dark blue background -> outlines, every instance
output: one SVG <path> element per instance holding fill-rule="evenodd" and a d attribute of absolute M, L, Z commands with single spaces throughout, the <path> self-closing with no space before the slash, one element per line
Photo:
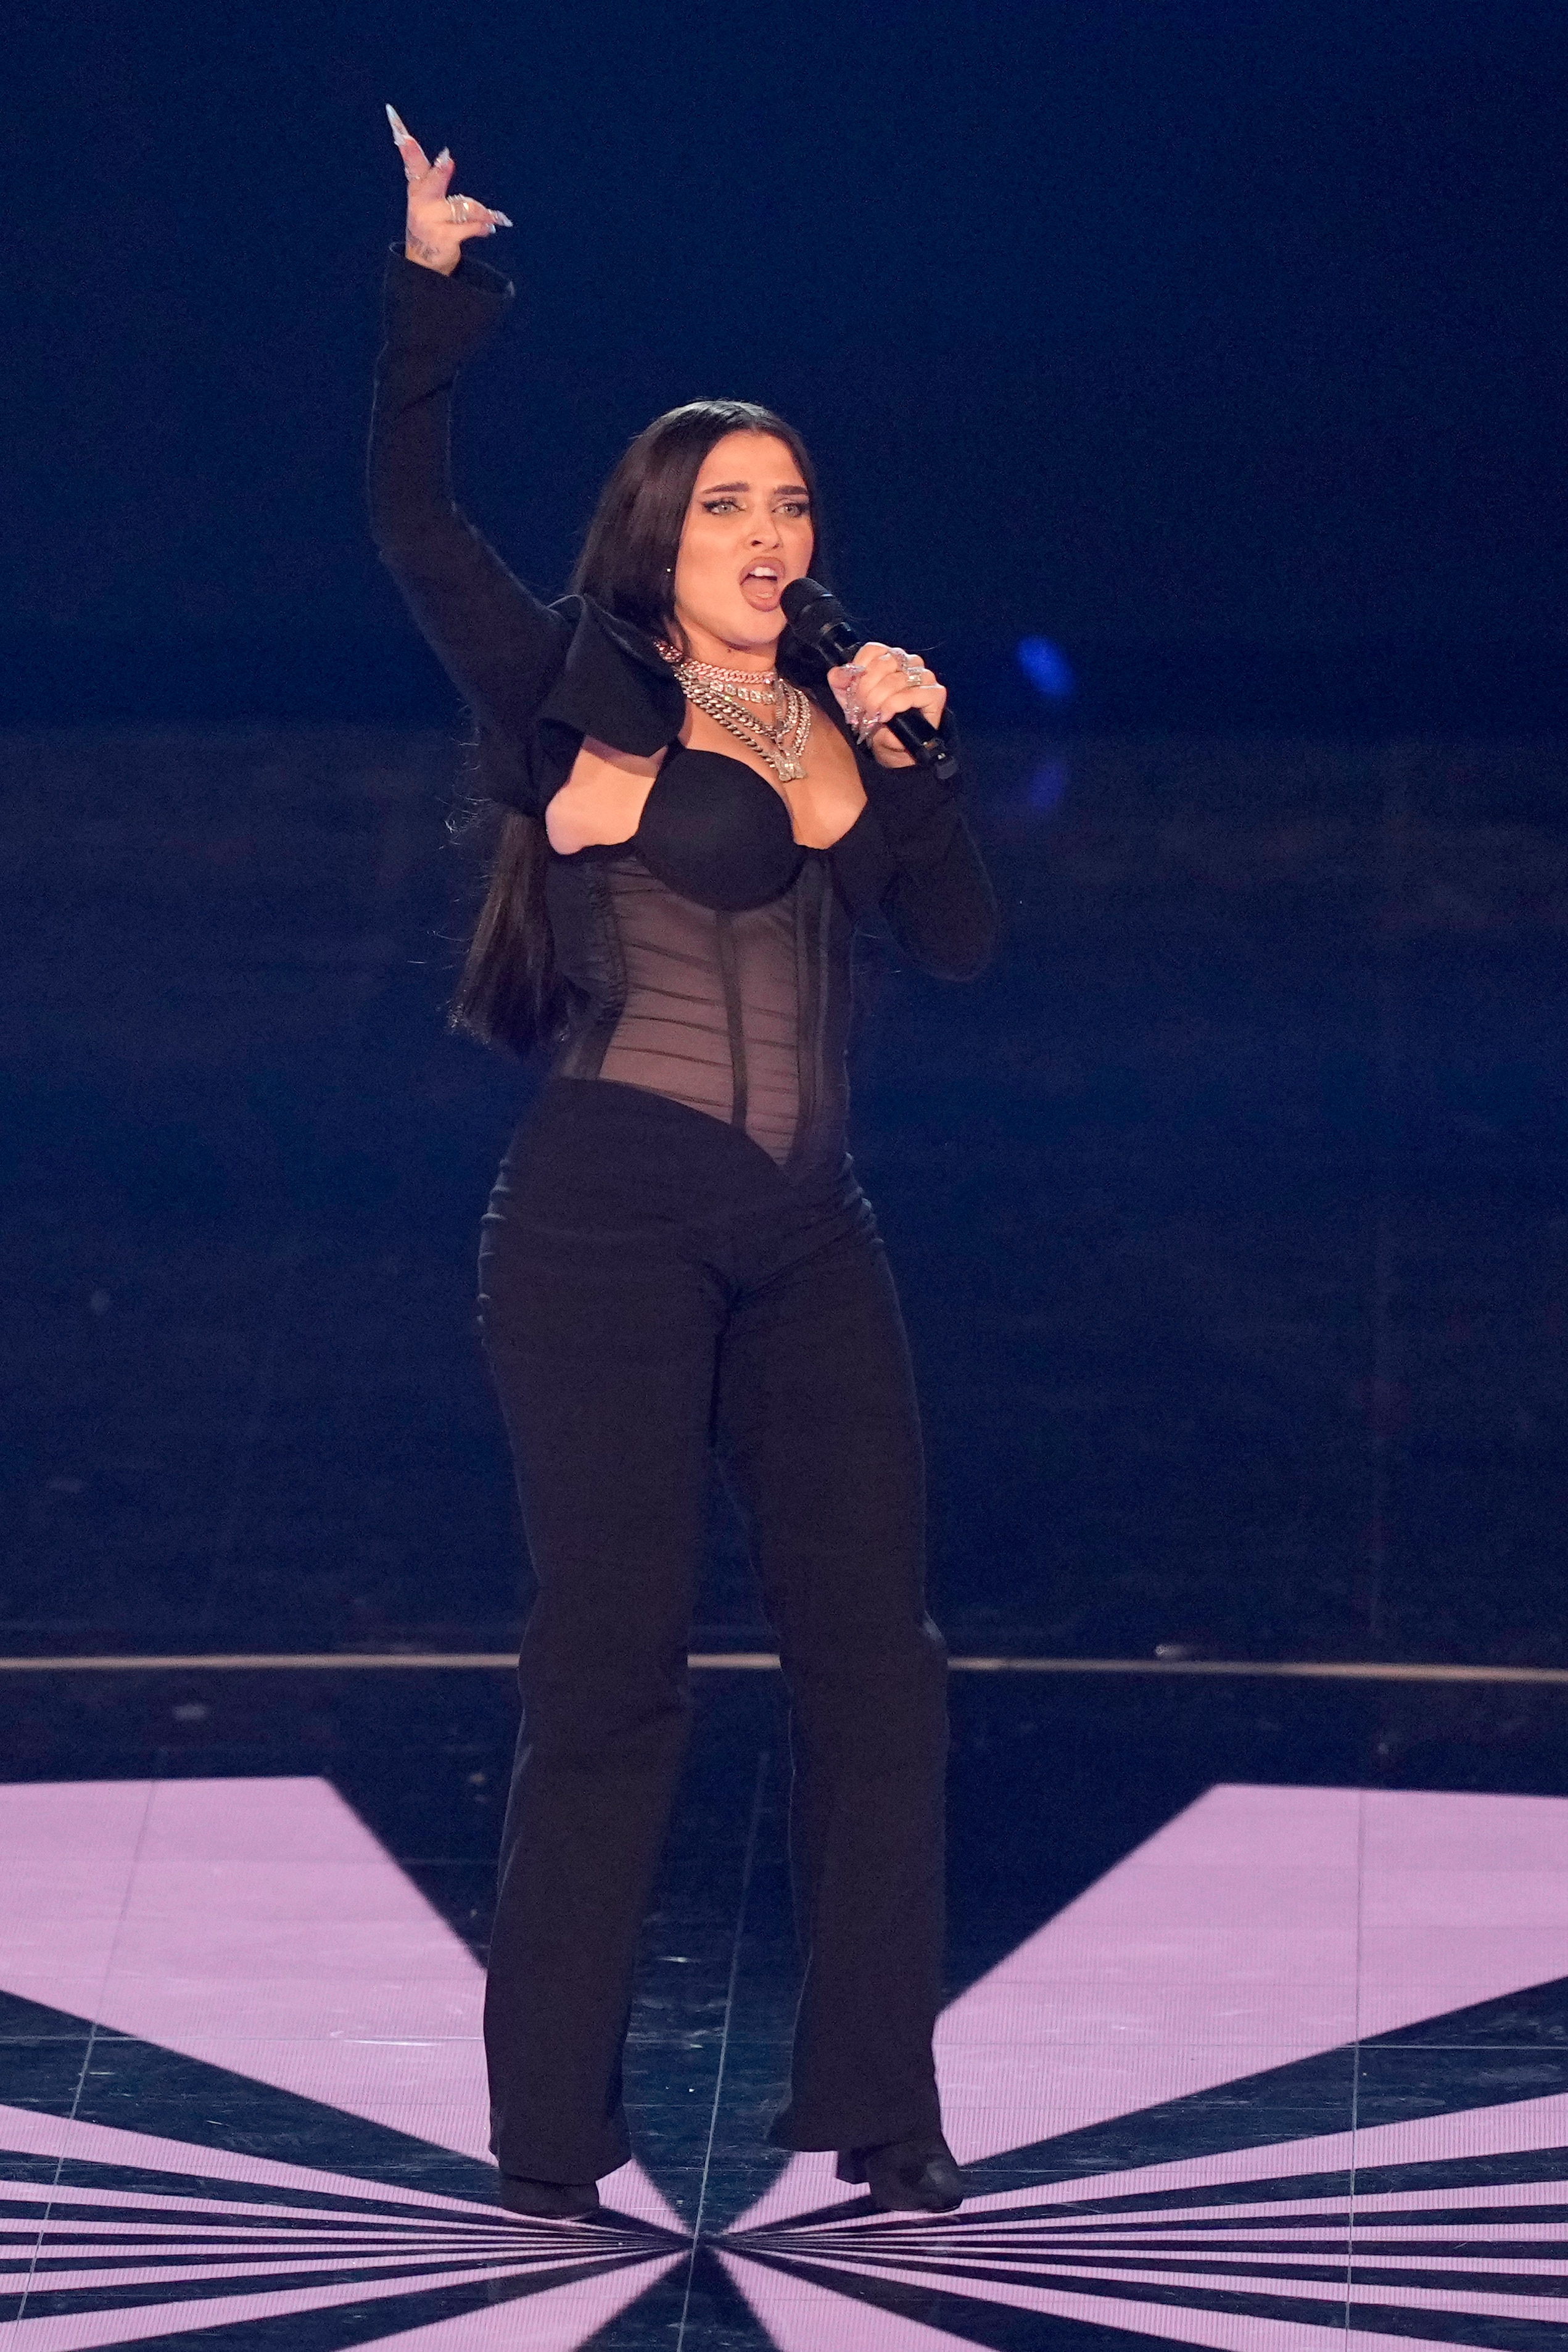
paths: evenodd
<path fill-rule="evenodd" d="M 455 701 L 369 548 L 360 488 L 382 262 L 403 195 L 384 101 L 519 224 L 498 239 L 525 299 L 464 394 L 465 499 L 528 578 L 554 592 L 605 467 L 651 413 L 704 390 L 760 394 L 800 420 L 821 451 L 852 596 L 953 677 L 970 753 L 970 807 L 1005 912 L 998 962 L 967 992 L 871 960 L 862 983 L 852 1149 L 888 1237 L 912 1330 L 929 1439 L 936 1607 L 958 1646 L 1064 1657 L 1334 1657 L 1568 1664 L 1561 1575 L 1568 1413 L 1568 811 L 1560 470 L 1568 16 L 1559 6 L 1084 5 L 431 14 L 287 5 L 225 19 L 116 6 L 23 25 L 8 61 L 14 189 L 37 236 L 12 273 L 13 568 L 0 609 L 0 1118 L 1 1651 L 506 1648 L 527 1597 L 504 1443 L 471 1327 L 478 1217 L 529 1079 L 442 1026 L 472 880 L 444 831 L 458 763 Z M 732 1530 L 719 1511 L 699 1640 L 766 1640 Z M 1067 713 L 1036 701 L 1011 656 L 1026 632 L 1065 645 L 1083 684 Z"/>
<path fill-rule="evenodd" d="M 507 209 L 518 226 L 486 248 L 516 273 L 527 307 L 468 390 L 463 433 L 467 501 L 529 580 L 555 593 L 601 477 L 628 436 L 662 407 L 711 391 L 763 398 L 798 420 L 821 452 L 852 593 L 878 625 L 939 648 L 981 718 L 1022 713 L 1009 649 L 1027 630 L 1066 643 L 1084 680 L 1083 719 L 1393 725 L 1556 714 L 1565 611 L 1561 560 L 1568 16 L 1554 4 L 1082 0 L 991 5 L 491 9 L 283 4 L 230 13 L 101 0 L 89 10 L 34 7 L 7 46 L 6 149 L 31 228 L 10 295 L 13 544 L 0 608 L 9 716 L 441 716 L 449 701 L 366 549 L 359 485 L 381 252 L 398 227 L 402 187 L 382 110 L 390 98 L 429 148 L 454 146 L 462 186 Z"/>

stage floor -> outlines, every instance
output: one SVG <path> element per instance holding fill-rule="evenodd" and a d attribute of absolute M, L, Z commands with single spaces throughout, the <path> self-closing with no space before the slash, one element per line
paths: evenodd
<path fill-rule="evenodd" d="M 487 2163 L 479 2010 L 493 1858 L 514 1714 L 504 1673 L 335 1667 L 319 1672 L 13 1674 L 0 1757 L 0 2020 L 7 2343 L 22 2352 L 132 2344 L 318 2352 L 392 2337 L 419 2347 L 862 2347 L 874 2352 L 1171 2341 L 1281 2352 L 1345 2335 L 1524 2348 L 1568 2342 L 1568 1790 L 1561 1693 L 1208 1676 L 954 1675 L 952 1981 L 938 2050 L 949 2134 L 977 2193 L 951 2217 L 879 2216 L 833 2180 L 831 2159 L 769 2150 L 765 2131 L 783 2095 L 795 1973 L 782 1847 L 782 1714 L 775 1675 L 699 1673 L 693 1756 L 644 1950 L 627 2077 L 637 2160 L 609 2180 L 603 2225 L 532 2227 L 500 2215 Z"/>

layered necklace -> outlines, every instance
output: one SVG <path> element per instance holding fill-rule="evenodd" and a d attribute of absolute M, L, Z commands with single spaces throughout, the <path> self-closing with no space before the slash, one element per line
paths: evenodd
<path fill-rule="evenodd" d="M 812 706 L 805 694 L 774 670 L 765 672 L 724 668 L 678 655 L 674 648 L 661 640 L 658 650 L 670 664 L 687 698 L 766 761 L 782 784 L 800 780 L 807 774 L 802 757 L 811 728 Z"/>

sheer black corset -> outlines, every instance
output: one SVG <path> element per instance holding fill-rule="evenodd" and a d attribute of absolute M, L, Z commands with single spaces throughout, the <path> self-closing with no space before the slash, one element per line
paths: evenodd
<path fill-rule="evenodd" d="M 551 858 L 547 887 L 559 964 L 577 1000 L 566 1040 L 554 1065 L 557 1076 L 618 1082 L 653 1091 L 746 1131 L 779 1166 L 802 1172 L 842 1157 L 847 1108 L 845 1055 L 851 1009 L 852 916 L 835 886 L 831 852 L 801 851 L 793 881 L 766 903 L 738 910 L 711 908 L 680 895 L 651 872 L 633 843 Z"/>

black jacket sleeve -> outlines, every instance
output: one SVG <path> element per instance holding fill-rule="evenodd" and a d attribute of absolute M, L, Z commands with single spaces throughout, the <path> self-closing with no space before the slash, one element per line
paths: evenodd
<path fill-rule="evenodd" d="M 514 297 L 510 282 L 465 250 L 459 266 L 449 277 L 411 262 L 394 247 L 388 257 L 384 291 L 384 342 L 378 360 L 368 467 L 368 491 L 372 538 L 420 627 L 479 722 L 483 765 L 498 795 L 537 814 L 528 751 L 530 724 L 563 666 L 572 632 L 570 622 L 533 597 L 454 504 L 449 462 L 453 385 L 460 366 L 482 345 Z"/>
<path fill-rule="evenodd" d="M 915 965 L 939 977 L 958 980 L 975 977 L 994 952 L 998 923 L 996 900 L 983 862 L 963 814 L 958 789 L 920 766 L 885 768 L 863 753 L 859 763 L 870 809 L 888 849 L 893 871 L 880 892 L 880 909 L 897 944 Z"/>

